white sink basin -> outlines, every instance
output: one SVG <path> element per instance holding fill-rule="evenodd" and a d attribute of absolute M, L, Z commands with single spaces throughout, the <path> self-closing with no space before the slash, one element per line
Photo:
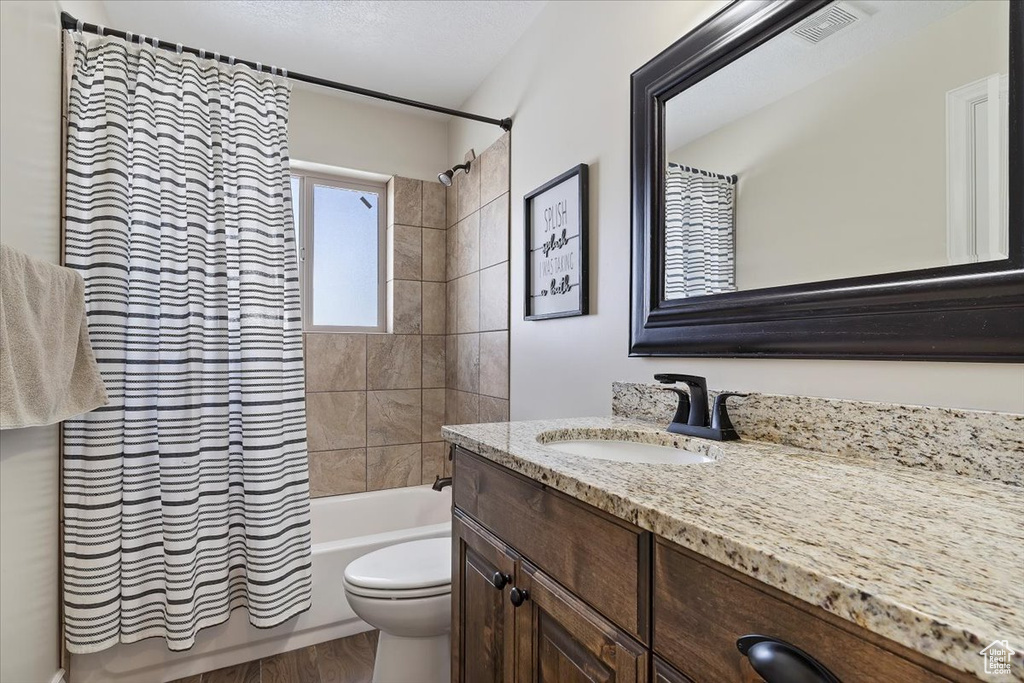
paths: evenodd
<path fill-rule="evenodd" d="M 583 439 L 579 440 L 553 441 L 543 442 L 546 447 L 568 454 L 604 460 L 635 463 L 666 464 L 696 464 L 710 462 L 714 459 L 703 454 L 691 452 L 670 446 L 623 440 L 603 439 Z"/>

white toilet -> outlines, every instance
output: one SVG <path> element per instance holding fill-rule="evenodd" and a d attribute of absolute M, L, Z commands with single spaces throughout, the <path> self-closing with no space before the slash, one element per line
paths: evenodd
<path fill-rule="evenodd" d="M 344 571 L 344 587 L 349 604 L 357 615 L 380 631 L 372 683 L 448 683 L 450 679 L 451 565 L 451 538 L 447 537 L 406 542 L 376 550 L 351 562 Z"/>

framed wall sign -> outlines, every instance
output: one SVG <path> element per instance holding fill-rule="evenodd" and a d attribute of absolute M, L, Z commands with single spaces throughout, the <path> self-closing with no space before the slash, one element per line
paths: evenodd
<path fill-rule="evenodd" d="M 524 320 L 537 320 L 584 315 L 588 313 L 588 165 L 580 164 L 524 196 L 525 246 L 525 293 Z"/>

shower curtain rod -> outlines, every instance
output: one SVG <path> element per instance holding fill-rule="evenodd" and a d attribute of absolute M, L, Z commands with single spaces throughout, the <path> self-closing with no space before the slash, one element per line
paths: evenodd
<path fill-rule="evenodd" d="M 493 125 L 499 126 L 505 131 L 510 131 L 512 127 L 512 118 L 497 119 L 396 96 L 385 93 L 296 72 L 286 71 L 289 79 L 372 98 Z M 62 28 L 100 35 L 109 35 L 130 41 L 128 32 L 79 21 L 68 12 L 61 12 Z M 201 57 L 212 58 L 215 53 L 147 37 L 147 44 L 166 50 L 185 52 Z M 272 67 L 248 60 L 235 58 L 234 63 L 243 64 L 253 69 L 270 72 Z M 218 61 L 227 62 L 232 58 L 221 54 Z M 133 38 L 138 36 L 140 41 L 143 34 L 132 34 Z"/>

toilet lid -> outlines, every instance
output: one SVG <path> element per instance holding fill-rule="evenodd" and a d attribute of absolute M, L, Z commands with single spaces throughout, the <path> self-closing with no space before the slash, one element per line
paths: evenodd
<path fill-rule="evenodd" d="M 382 548 L 354 560 L 345 568 L 344 579 L 350 586 L 369 589 L 404 591 L 449 585 L 451 581 L 451 537 L 412 541 Z"/>

